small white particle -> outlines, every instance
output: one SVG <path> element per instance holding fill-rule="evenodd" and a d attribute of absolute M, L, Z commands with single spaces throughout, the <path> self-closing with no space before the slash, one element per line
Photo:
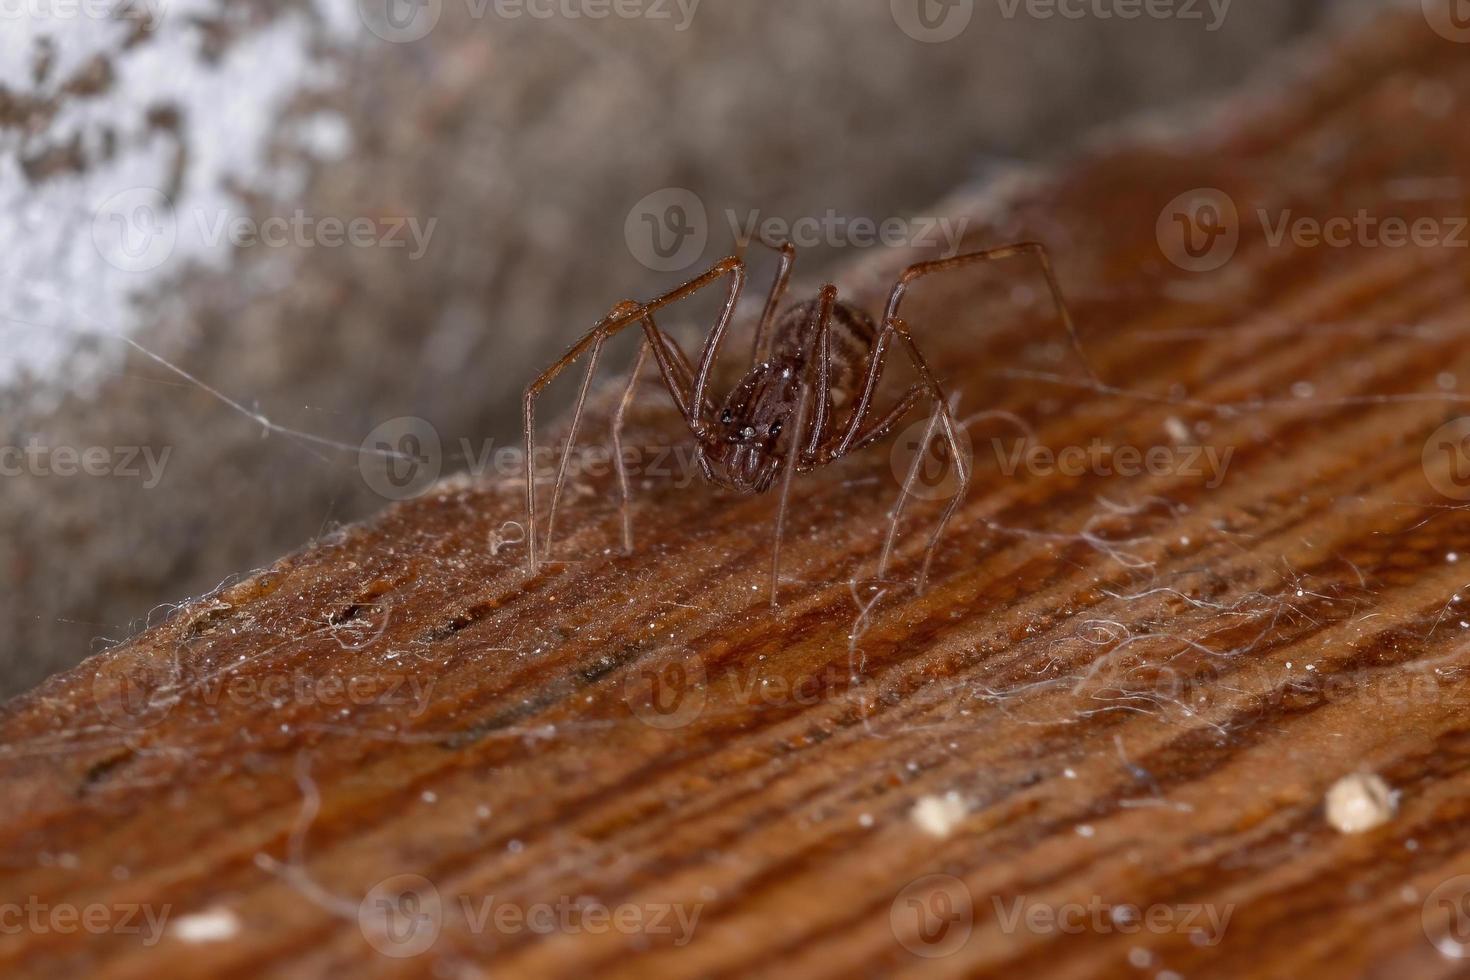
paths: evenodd
<path fill-rule="evenodd" d="M 430 790 L 424 790 L 421 795 L 421 799 L 426 803 L 432 804 L 436 802 L 438 798 L 436 793 Z"/>
<path fill-rule="evenodd" d="M 476 817 L 481 820 L 487 819 L 491 816 L 492 812 L 491 808 L 487 805 L 478 805 L 475 812 Z"/>
<path fill-rule="evenodd" d="M 1085 838 L 1092 838 L 1095 834 L 1095 828 L 1089 824 L 1080 824 L 1075 829 L 1077 834 Z"/>
<path fill-rule="evenodd" d="M 947 838 L 969 812 L 969 807 L 957 793 L 951 791 L 943 797 L 931 795 L 923 797 L 915 804 L 910 813 L 911 819 L 923 831 L 935 837 Z"/>
<path fill-rule="evenodd" d="M 1392 818 L 1396 811 L 1398 796 L 1380 776 L 1370 773 L 1354 773 L 1340 779 L 1330 787 L 1326 795 L 1326 816 L 1329 823 L 1342 833 L 1361 833 L 1380 826 Z"/>
<path fill-rule="evenodd" d="M 1446 559 L 1448 563 L 1457 563 L 1459 555 L 1455 552 L 1450 552 L 1446 554 Z"/>
<path fill-rule="evenodd" d="M 1144 969 L 1152 965 L 1153 961 L 1153 954 L 1147 949 L 1140 947 L 1135 947 L 1129 950 L 1128 957 L 1130 964 L 1139 969 Z"/>
<path fill-rule="evenodd" d="M 873 826 L 875 821 L 873 815 L 870 813 L 864 813 L 859 816 L 858 821 L 860 825 L 865 828 L 869 828 Z"/>
<path fill-rule="evenodd" d="M 1291 391 L 1294 397 L 1301 399 L 1307 399 L 1312 397 L 1315 393 L 1315 387 L 1310 382 L 1302 381 L 1297 381 L 1291 387 Z"/>
<path fill-rule="evenodd" d="M 217 942 L 228 940 L 236 936 L 241 928 L 240 920 L 231 909 L 217 908 L 184 916 L 174 921 L 172 931 L 182 942 L 193 943 Z"/>
<path fill-rule="evenodd" d="M 1063 770 L 1063 777 L 1069 779 L 1076 779 L 1077 777 L 1076 771 L 1069 767 Z"/>

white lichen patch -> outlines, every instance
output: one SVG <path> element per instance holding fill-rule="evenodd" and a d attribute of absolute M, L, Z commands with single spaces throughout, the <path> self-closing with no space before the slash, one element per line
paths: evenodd
<path fill-rule="evenodd" d="M 1377 827 L 1389 821 L 1397 810 L 1398 794 L 1378 775 L 1370 773 L 1354 773 L 1340 779 L 1329 788 L 1325 802 L 1327 821 L 1342 833 L 1361 833 Z"/>
<path fill-rule="evenodd" d="M 83 336 L 135 333 L 142 315 L 133 298 L 172 280 L 190 264 L 226 269 L 235 254 L 228 223 L 249 216 L 237 190 L 261 191 L 269 201 L 288 201 L 301 190 L 304 172 L 272 162 L 272 142 L 280 138 L 308 157 L 311 149 L 342 153 L 342 124 L 318 114 L 302 123 L 302 134 L 279 133 L 286 109 L 299 94 L 330 84 L 334 72 L 319 50 L 334 20 L 304 7 L 252 20 L 253 9 L 219 0 L 119 0 L 118 5 L 32 3 L 0 26 L 0 104 L 14 108 L 10 118 L 0 116 L 0 249 L 0 330 L 6 341 L 0 363 L 0 387 L 25 374 L 82 393 L 109 356 L 122 357 L 123 345 L 104 343 L 103 362 L 85 370 L 73 357 Z"/>
<path fill-rule="evenodd" d="M 929 795 L 922 798 L 910 810 L 910 816 L 915 825 L 925 833 L 938 838 L 948 838 L 955 828 L 969 813 L 969 806 L 962 797 L 952 791 L 943 796 Z"/>

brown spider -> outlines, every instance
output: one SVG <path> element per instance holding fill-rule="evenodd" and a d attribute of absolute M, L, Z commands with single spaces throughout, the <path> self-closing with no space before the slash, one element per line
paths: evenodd
<path fill-rule="evenodd" d="M 562 370 L 590 348 L 590 360 L 575 407 L 546 520 L 546 555 L 550 555 L 555 516 L 565 481 L 567 465 L 603 343 L 623 329 L 638 323 L 646 333 L 612 424 L 613 454 L 619 480 L 624 549 L 633 550 L 627 474 L 620 447 L 624 417 L 650 349 L 669 394 L 697 443 L 696 458 L 707 480 L 742 494 L 762 493 L 783 478 L 772 560 L 771 602 L 776 603 L 781 534 L 792 476 L 836 461 L 885 437 L 921 398 L 928 396 L 934 413 L 922 443 L 927 446 L 937 423 L 954 462 L 958 485 L 931 535 L 916 582 L 922 593 L 937 543 L 969 484 L 970 470 L 959 443 L 949 404 L 898 311 L 910 284 L 925 276 L 977 263 L 1026 254 L 1036 255 L 1072 344 L 1080 351 L 1075 329 L 1043 244 L 1025 242 L 912 265 L 893 286 L 880 327 L 864 312 L 838 299 L 836 286 L 823 285 L 817 297 L 780 309 L 794 263 L 794 245 L 761 243 L 780 252 L 780 265 L 757 327 L 751 368 L 718 409 L 708 394 L 710 376 L 745 283 L 746 267 L 740 255 L 725 258 L 699 277 L 647 303 L 623 301 L 527 388 L 524 399 L 529 566 L 533 574 L 539 567 L 535 478 L 534 401 Z M 718 320 L 704 343 L 696 370 L 673 339 L 654 322 L 654 313 L 725 277 L 729 278 L 728 294 Z M 889 339 L 897 338 L 920 377 L 885 415 L 870 420 Z M 900 494 L 878 566 L 879 580 L 887 573 L 902 505 L 918 472 L 917 459 Z M 836 409 L 844 403 L 852 406 L 840 421 Z"/>

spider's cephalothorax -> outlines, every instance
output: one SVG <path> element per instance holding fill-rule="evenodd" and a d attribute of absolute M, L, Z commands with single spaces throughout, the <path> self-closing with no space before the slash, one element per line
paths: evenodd
<path fill-rule="evenodd" d="M 702 437 L 695 456 L 707 480 L 740 493 L 762 493 L 770 488 L 794 452 L 803 453 L 796 463 L 798 470 L 810 469 L 814 455 L 792 444 L 800 410 L 802 385 L 812 356 L 824 356 L 814 350 L 823 312 L 821 298 L 790 306 L 776 321 L 769 358 L 753 366 L 725 400 L 713 429 Z M 870 316 L 843 302 L 834 302 L 826 321 L 826 360 L 829 377 L 822 416 L 831 420 L 844 405 L 851 402 L 876 333 Z"/>
<path fill-rule="evenodd" d="M 724 400 L 716 399 L 710 390 L 712 369 L 723 345 L 746 279 L 746 267 L 739 255 L 724 259 L 702 275 L 650 302 L 622 302 L 527 389 L 523 406 L 526 440 L 527 549 L 531 571 L 538 570 L 537 496 L 532 461 L 536 460 L 534 402 L 539 393 L 573 360 L 589 352 L 588 371 L 572 418 L 546 521 L 546 550 L 550 550 L 556 513 L 588 391 L 604 342 L 627 327 L 639 326 L 645 335 L 613 422 L 614 460 L 621 494 L 624 549 L 632 552 L 632 525 L 628 506 L 629 480 L 620 444 L 623 419 L 650 354 L 689 432 L 697 439 L 696 459 L 707 480 L 742 493 L 761 493 L 782 479 L 770 595 L 775 603 L 782 527 L 792 476 L 833 462 L 884 438 L 918 405 L 927 400 L 932 416 L 928 431 L 945 440 L 956 473 L 958 490 L 945 507 L 924 551 L 917 578 L 922 591 L 934 550 L 968 483 L 969 470 L 945 396 L 898 311 L 910 284 L 925 276 L 981 262 L 1024 254 L 1037 256 L 1063 323 L 1080 355 L 1080 345 L 1044 248 L 1033 241 L 909 266 L 892 289 L 881 323 L 838 299 L 836 287 L 824 286 L 816 299 L 782 308 L 794 256 L 794 246 L 762 243 L 780 251 L 781 263 L 757 326 L 750 369 Z M 722 312 L 694 364 L 655 320 L 656 313 L 727 277 L 729 285 Z M 904 350 L 919 379 L 885 410 L 877 407 L 877 391 L 888 344 Z M 891 517 L 878 568 L 879 578 L 885 574 L 895 543 L 900 511 L 918 471 L 912 467 Z"/>

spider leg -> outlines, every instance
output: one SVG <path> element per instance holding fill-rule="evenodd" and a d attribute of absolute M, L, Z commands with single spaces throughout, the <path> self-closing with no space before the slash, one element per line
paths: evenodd
<path fill-rule="evenodd" d="M 831 320 L 837 297 L 837 288 L 830 284 L 824 286 L 820 292 L 819 303 L 814 313 L 811 361 L 815 375 L 816 401 L 812 430 L 807 444 L 799 458 L 811 459 L 829 434 L 831 398 Z"/>
<path fill-rule="evenodd" d="M 947 505 L 931 535 L 917 581 L 918 592 L 924 590 L 932 557 L 945 528 L 968 488 L 971 470 L 959 442 L 945 395 L 902 320 L 894 318 L 886 321 L 875 338 L 869 354 L 862 395 L 848 418 L 845 431 L 833 434 L 834 444 L 815 452 L 811 465 L 824 465 L 885 436 L 925 394 L 930 398 L 936 413 L 921 445 L 927 447 L 937 424 L 948 443 L 951 456 L 955 463 L 959 488 Z M 887 345 L 896 336 L 921 379 L 908 389 L 895 408 L 874 423 L 867 420 L 873 409 L 873 394 L 881 377 Z M 916 456 L 904 483 L 891 517 L 889 530 L 879 562 L 878 577 L 883 578 L 890 561 L 904 504 L 917 477 L 921 456 Z"/>
<path fill-rule="evenodd" d="M 830 323 L 837 296 L 836 286 L 826 285 L 821 290 L 819 303 L 809 323 L 813 333 L 810 371 L 815 375 L 814 383 L 803 382 L 795 426 L 783 465 L 782 486 L 775 525 L 771 575 L 771 604 L 773 608 L 777 605 L 781 543 L 791 485 L 796 473 L 809 471 L 817 448 L 826 436 L 830 398 L 831 372 Z M 809 418 L 808 407 L 814 396 L 817 405 L 810 438 L 806 439 L 806 428 Z"/>
<path fill-rule="evenodd" d="M 807 419 L 811 388 L 803 384 L 792 441 L 793 450 L 786 460 L 774 532 L 771 573 L 770 604 L 773 609 L 777 607 L 778 601 L 780 554 L 786 511 L 792 482 L 799 468 L 797 450 L 800 446 Z"/>
<path fill-rule="evenodd" d="M 537 551 L 538 535 L 535 484 L 536 453 L 534 411 L 535 399 L 562 371 L 586 351 L 591 350 L 590 362 L 574 411 L 562 460 L 559 468 L 549 517 L 547 547 L 549 554 L 551 542 L 550 530 L 564 483 L 567 463 L 585 405 L 586 396 L 600 355 L 601 348 L 606 339 L 640 319 L 642 308 L 638 303 L 628 300 L 617 305 L 591 331 L 575 344 L 555 363 L 527 387 L 523 401 L 523 417 L 526 457 L 526 493 L 528 517 L 528 560 L 533 574 L 538 568 Z"/>
<path fill-rule="evenodd" d="M 917 579 L 917 592 L 923 593 L 934 554 L 947 525 L 968 491 L 971 474 L 970 462 L 958 440 L 955 422 L 943 392 L 908 330 L 907 325 L 899 318 L 885 324 L 884 333 L 891 332 L 899 338 L 932 400 L 934 411 L 920 446 L 921 452 L 915 456 L 894 511 L 887 539 L 880 557 L 878 575 L 880 579 L 885 575 L 891 557 L 903 504 L 910 494 L 922 460 L 922 450 L 927 447 L 937 425 L 945 438 L 954 467 L 958 486 L 946 505 L 930 536 Z"/>
<path fill-rule="evenodd" d="M 813 464 L 829 462 L 875 440 L 898 420 L 900 413 L 892 412 L 876 425 L 864 428 L 882 372 L 885 349 L 890 335 L 898 337 L 922 379 L 922 387 L 928 391 L 935 407 L 937 421 L 954 461 L 959 488 L 946 507 L 926 549 L 918 581 L 919 592 L 923 590 L 939 538 L 967 490 L 970 477 L 969 461 L 965 459 L 956 434 L 956 425 L 942 391 L 898 312 L 910 286 L 924 277 L 985 262 L 1033 254 L 1040 264 L 1058 313 L 1071 342 L 1091 380 L 1101 384 L 1085 356 L 1072 317 L 1061 290 L 1045 246 L 1038 242 L 1022 242 L 909 266 L 890 292 L 883 324 L 871 348 L 862 389 L 836 445 L 822 451 Z M 879 577 L 885 573 L 892 551 L 901 509 L 919 472 L 915 465 L 906 479 L 880 560 Z M 934 434 L 932 423 L 925 436 L 924 446 Z"/>
<path fill-rule="evenodd" d="M 918 263 L 906 269 L 893 288 L 885 312 L 885 322 L 896 319 L 902 302 L 910 286 L 915 282 L 928 276 L 991 261 L 997 261 L 1018 256 L 1035 256 L 1046 281 L 1058 315 L 1072 345 L 1090 379 L 1100 383 L 1084 353 L 1074 321 L 1053 268 L 1049 253 L 1043 243 L 1032 241 L 1023 241 L 980 251 L 965 253 L 948 258 Z"/>
<path fill-rule="evenodd" d="M 897 405 L 884 417 L 861 431 L 852 445 L 852 451 L 856 452 L 886 437 L 898 423 L 910 412 L 921 397 L 930 391 L 925 384 L 919 383 L 912 386 L 902 397 Z"/>
<path fill-rule="evenodd" d="M 755 333 L 752 358 L 753 363 L 759 363 L 767 357 L 770 338 L 769 334 L 781 301 L 787 290 L 791 276 L 796 250 L 795 246 L 788 241 L 777 244 L 765 238 L 764 233 L 758 233 L 755 239 L 761 245 L 780 254 L 780 263 Z"/>
<path fill-rule="evenodd" d="M 614 335 L 636 322 L 642 325 L 664 383 L 691 432 L 701 439 L 709 428 L 701 416 L 709 370 L 744 284 L 744 264 L 734 256 L 718 263 L 707 272 L 646 304 L 623 301 L 526 389 L 523 401 L 523 422 L 525 431 L 528 564 L 533 573 L 539 569 L 534 459 L 535 455 L 534 400 L 562 371 L 584 353 L 591 351 L 589 365 L 574 412 L 548 515 L 547 553 L 551 546 L 555 512 L 564 484 L 568 461 L 603 344 Z M 652 312 L 689 296 L 727 274 L 732 283 L 720 318 L 706 342 L 695 389 L 687 394 L 678 380 L 682 366 L 685 377 L 689 371 L 687 359 L 669 351 L 678 348 L 653 323 Z"/>
<path fill-rule="evenodd" d="M 1085 355 L 1072 317 L 1055 274 L 1046 247 L 1038 242 L 1022 242 L 912 265 L 901 275 L 890 294 L 884 318 L 885 325 L 897 319 L 902 302 L 913 283 L 928 276 L 981 263 L 1025 255 L 1036 255 L 1063 326 L 1090 379 L 1097 384 L 1101 384 Z M 869 410 L 881 371 L 884 332 L 881 331 L 870 358 L 870 368 L 849 422 L 848 429 L 834 454 L 841 456 L 852 450 L 861 421 Z"/>
<path fill-rule="evenodd" d="M 690 399 L 685 407 L 686 420 L 698 438 L 703 439 L 708 430 L 700 415 L 704 405 L 710 375 L 716 358 L 722 345 L 745 281 L 745 266 L 740 258 L 733 256 L 720 261 L 706 274 L 649 305 L 650 312 L 693 293 L 719 278 L 728 275 L 731 280 L 726 300 L 716 324 L 707 337 L 700 356 Z M 661 346 L 654 349 L 657 356 L 662 350 Z"/>
<path fill-rule="evenodd" d="M 631 554 L 633 550 L 632 527 L 629 505 L 630 494 L 628 477 L 622 451 L 622 433 L 626 412 L 633 399 L 638 381 L 650 348 L 650 343 L 646 338 L 640 345 L 635 361 L 629 373 L 628 381 L 614 417 L 611 432 L 614 460 L 620 492 L 620 514 L 625 554 Z"/>
<path fill-rule="evenodd" d="M 614 416 L 611 428 L 614 461 L 620 493 L 620 513 L 625 554 L 631 554 L 633 549 L 631 513 L 629 509 L 630 493 L 627 469 L 622 450 L 622 438 L 627 411 L 631 404 L 651 347 L 651 341 L 646 337 L 641 343 L 634 364 L 629 373 L 627 384 Z M 673 365 L 675 381 L 686 394 L 692 382 L 692 369 L 684 353 L 670 337 L 658 330 L 660 338 Z"/>

